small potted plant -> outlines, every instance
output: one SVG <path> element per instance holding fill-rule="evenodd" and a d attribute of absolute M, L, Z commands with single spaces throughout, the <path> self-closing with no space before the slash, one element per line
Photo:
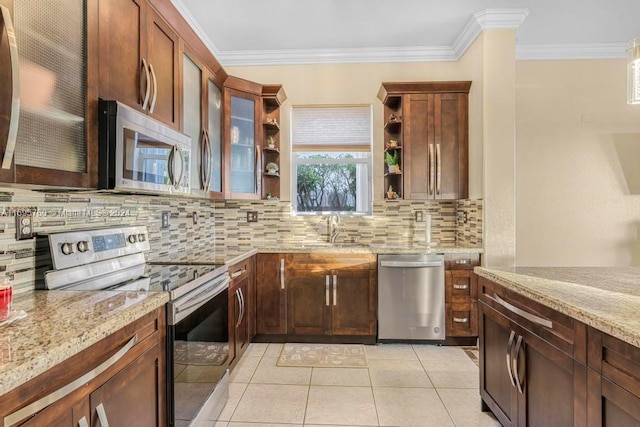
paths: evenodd
<path fill-rule="evenodd" d="M 387 164 L 389 173 L 397 173 L 399 169 L 398 167 L 399 157 L 397 150 L 393 150 L 393 154 L 389 151 L 388 150 L 385 154 L 385 163 Z"/>
<path fill-rule="evenodd" d="M 273 136 L 270 135 L 267 139 L 267 142 L 268 148 L 273 149 L 275 148 L 275 141 L 273 137 Z"/>

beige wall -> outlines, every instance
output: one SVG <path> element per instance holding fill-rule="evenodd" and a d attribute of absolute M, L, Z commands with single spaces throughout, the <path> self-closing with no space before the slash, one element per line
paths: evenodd
<path fill-rule="evenodd" d="M 376 96 L 382 82 L 408 81 L 455 80 L 473 80 L 470 97 L 470 198 L 482 198 L 482 154 L 481 91 L 482 51 L 477 44 L 471 47 L 459 62 L 398 63 L 298 65 L 284 66 L 230 67 L 225 69 L 229 74 L 265 84 L 283 84 L 288 97 L 281 113 L 281 138 L 282 152 L 281 156 L 283 164 L 290 164 L 290 109 L 292 105 L 331 104 L 368 104 L 373 106 L 374 195 L 375 200 L 383 200 L 383 148 L 383 128 L 382 105 Z M 290 181 L 289 166 L 282 169 L 281 190 L 281 199 L 290 201 Z"/>
<path fill-rule="evenodd" d="M 640 222 L 640 106 L 626 105 L 626 65 L 624 60 L 598 60 L 594 61 L 517 61 L 516 66 L 517 98 L 516 201 L 517 223 L 516 232 L 518 265 L 542 266 L 571 265 L 579 266 L 620 265 L 640 265 L 640 242 L 638 234 Z"/>

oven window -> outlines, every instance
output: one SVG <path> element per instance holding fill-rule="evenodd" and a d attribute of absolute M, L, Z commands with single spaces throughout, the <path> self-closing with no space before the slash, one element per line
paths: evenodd
<path fill-rule="evenodd" d="M 228 313 L 228 294 L 225 290 L 174 326 L 173 357 L 174 399 L 175 419 L 189 421 L 194 418 L 228 368 L 229 360 Z"/>

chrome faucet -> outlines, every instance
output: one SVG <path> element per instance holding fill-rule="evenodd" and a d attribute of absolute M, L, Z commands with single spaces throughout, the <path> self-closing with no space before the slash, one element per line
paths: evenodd
<path fill-rule="evenodd" d="M 329 239 L 330 243 L 335 243 L 336 240 L 340 233 L 339 226 L 341 221 L 340 212 L 333 212 L 329 217 L 328 222 L 329 220 L 329 225 L 330 237 Z"/>

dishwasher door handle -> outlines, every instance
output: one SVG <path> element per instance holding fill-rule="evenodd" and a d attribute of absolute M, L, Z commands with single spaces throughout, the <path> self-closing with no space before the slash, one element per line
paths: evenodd
<path fill-rule="evenodd" d="M 400 268 L 419 268 L 440 267 L 444 265 L 443 261 L 420 261 L 416 262 L 408 261 L 381 261 L 380 263 L 381 267 Z"/>

